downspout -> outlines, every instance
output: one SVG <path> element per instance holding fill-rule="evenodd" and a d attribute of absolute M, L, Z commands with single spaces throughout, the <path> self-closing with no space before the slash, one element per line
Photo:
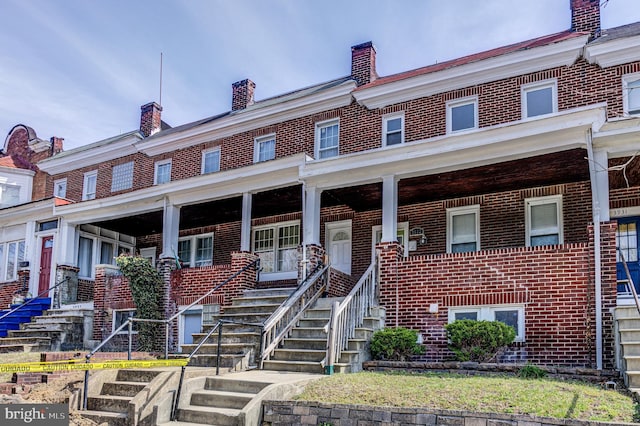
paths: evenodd
<path fill-rule="evenodd" d="M 602 284 L 601 269 L 600 212 L 600 208 L 596 178 L 596 172 L 595 168 L 597 165 L 595 161 L 592 142 L 592 132 L 590 128 L 587 132 L 587 148 L 592 196 L 592 209 L 594 228 L 594 250 L 595 296 L 596 347 L 596 368 L 601 371 L 603 367 L 602 330 Z"/>

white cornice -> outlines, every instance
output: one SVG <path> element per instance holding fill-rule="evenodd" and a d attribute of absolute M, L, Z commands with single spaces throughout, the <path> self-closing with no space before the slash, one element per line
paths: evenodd
<path fill-rule="evenodd" d="M 560 112 L 551 116 L 519 121 L 481 129 L 463 134 L 449 135 L 353 154 L 332 159 L 312 161 L 305 164 L 301 172 L 301 180 L 323 189 L 339 188 L 343 186 L 379 182 L 382 175 L 395 175 L 402 178 L 439 173 L 561 151 L 586 146 L 586 133 L 588 129 L 599 129 L 606 119 L 605 103 Z"/>
<path fill-rule="evenodd" d="M 597 64 L 601 67 L 608 67 L 633 62 L 638 61 L 640 57 L 640 35 L 637 36 L 620 38 L 607 41 L 603 39 L 597 43 L 585 47 L 584 57 L 590 63 Z"/>
<path fill-rule="evenodd" d="M 44 220 L 54 217 L 54 199 L 47 199 L 39 201 L 27 203 L 0 210 L 0 215 L 2 218 L 2 226 L 8 226 L 20 224 L 23 224 L 29 221 Z"/>
<path fill-rule="evenodd" d="M 457 66 L 439 71 L 432 72 L 355 91 L 354 96 L 357 102 L 371 109 L 379 108 L 389 105 L 448 91 L 462 88 L 561 66 L 568 66 L 574 63 L 580 55 L 589 36 L 585 35 L 549 45 L 523 50 Z"/>
<path fill-rule="evenodd" d="M 317 93 L 263 107 L 249 108 L 243 111 L 231 114 L 201 125 L 181 131 L 140 141 L 137 145 L 139 151 L 151 156 L 230 136 L 238 133 L 297 118 L 349 105 L 352 100 L 351 93 L 356 83 L 350 80 L 329 89 L 323 90 Z"/>
<path fill-rule="evenodd" d="M 35 175 L 35 172 L 31 170 L 27 169 L 16 168 L 0 166 L 0 173 L 5 174 L 6 174 L 33 176 Z"/>
<path fill-rule="evenodd" d="M 594 149 L 603 150 L 607 152 L 609 158 L 623 157 L 635 155 L 640 152 L 640 118 L 634 117 L 607 123 L 600 131 L 593 133 L 593 145 Z"/>
<path fill-rule="evenodd" d="M 56 175 L 62 173 L 72 170 L 99 164 L 111 160 L 137 153 L 135 143 L 140 140 L 140 136 L 136 133 L 132 133 L 116 141 L 93 147 L 83 147 L 73 151 L 65 152 L 59 156 L 55 156 L 42 161 L 37 164 L 40 169 L 52 175 Z"/>
<path fill-rule="evenodd" d="M 222 199 L 248 192 L 258 192 L 298 183 L 299 169 L 306 159 L 305 154 L 297 154 L 292 156 L 236 169 L 201 175 L 187 179 L 176 181 L 106 198 L 98 199 L 54 207 L 55 214 L 62 216 L 71 223 L 85 223 L 162 210 L 166 198 L 176 206 L 195 204 L 217 199 Z"/>

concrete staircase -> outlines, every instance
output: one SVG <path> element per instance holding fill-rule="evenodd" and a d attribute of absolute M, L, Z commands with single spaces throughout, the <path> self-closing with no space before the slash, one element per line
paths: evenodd
<path fill-rule="evenodd" d="M 8 336 L 0 339 L 0 352 L 31 351 L 59 351 L 83 349 L 85 340 L 85 331 L 91 331 L 85 325 L 88 316 L 82 311 L 56 310 L 49 310 L 42 315 L 34 317 L 28 322 L 21 324 L 19 330 L 8 330 Z"/>
<path fill-rule="evenodd" d="M 78 411 L 82 417 L 92 420 L 98 424 L 105 424 L 117 426 L 132 424 L 137 424 L 137 422 L 131 420 L 131 411 L 138 411 L 130 409 L 134 398 L 148 386 L 162 372 L 155 370 L 144 370 L 125 369 L 117 371 L 114 379 L 104 381 L 99 388 L 99 393 L 92 395 L 90 390 L 87 400 L 87 410 Z"/>
<path fill-rule="evenodd" d="M 306 312 L 305 316 L 291 332 L 291 336 L 285 339 L 280 347 L 276 349 L 269 360 L 265 360 L 263 367 L 266 370 L 301 372 L 320 374 L 324 374 L 324 368 L 320 363 L 326 356 L 327 335 L 324 330 L 330 318 L 331 306 L 337 298 L 325 298 L 317 300 L 315 306 Z M 376 307 L 373 311 L 371 317 L 365 318 L 363 326 L 356 329 L 355 337 L 349 341 L 348 349 L 342 352 L 342 356 L 334 368 L 334 372 L 343 373 L 360 371 L 362 362 L 369 359 L 368 343 L 374 331 L 384 326 L 384 309 Z"/>
<path fill-rule="evenodd" d="M 614 317 L 618 334 L 618 339 L 617 343 L 619 366 L 620 370 L 623 374 L 625 385 L 632 391 L 637 393 L 640 392 L 640 315 L 635 305 L 628 306 L 619 306 L 615 308 Z"/>
<path fill-rule="evenodd" d="M 255 358 L 259 350 L 261 333 L 259 325 L 271 315 L 275 310 L 292 292 L 294 288 L 283 288 L 281 289 L 264 289 L 246 290 L 241 298 L 233 300 L 232 305 L 224 308 L 223 314 L 214 319 L 216 323 L 218 319 L 235 322 L 239 324 L 224 324 L 222 330 L 220 367 L 237 371 L 246 369 L 256 364 Z M 216 330 L 201 347 L 198 352 L 192 359 L 190 365 L 197 366 L 215 367 L 217 363 L 217 349 L 218 333 Z M 182 345 L 182 352 L 188 354 L 205 338 L 207 333 L 214 325 L 204 325 L 202 333 L 193 334 L 193 344 Z"/>
<path fill-rule="evenodd" d="M 0 316 L 7 314 L 9 314 L 0 321 L 0 337 L 7 337 L 9 330 L 19 330 L 21 324 L 30 322 L 32 317 L 42 315 L 50 306 L 51 302 L 51 298 L 37 298 L 35 299 L 26 299 L 25 304 L 11 304 L 8 309 L 0 310 Z M 11 313 L 11 310 L 15 309 L 20 308 Z"/>

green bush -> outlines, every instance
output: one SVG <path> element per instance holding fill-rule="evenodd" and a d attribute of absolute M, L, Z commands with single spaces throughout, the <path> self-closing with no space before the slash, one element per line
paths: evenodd
<path fill-rule="evenodd" d="M 388 360 L 403 361 L 413 355 L 419 355 L 424 353 L 424 347 L 417 343 L 417 339 L 418 335 L 417 331 L 400 327 L 398 328 L 386 328 L 376 331 L 373 336 L 371 341 L 370 348 L 371 355 L 374 360 Z"/>
<path fill-rule="evenodd" d="M 547 376 L 547 372 L 536 366 L 532 364 L 527 363 L 526 365 L 521 368 L 518 372 L 518 377 L 526 379 L 539 379 L 543 378 Z"/>
<path fill-rule="evenodd" d="M 445 326 L 448 338 L 450 343 L 449 348 L 455 353 L 457 361 L 467 361 L 486 362 L 494 359 L 499 352 L 514 341 L 515 337 L 515 330 L 510 326 L 498 321 L 478 321 L 465 319 L 467 320 L 457 320 Z"/>

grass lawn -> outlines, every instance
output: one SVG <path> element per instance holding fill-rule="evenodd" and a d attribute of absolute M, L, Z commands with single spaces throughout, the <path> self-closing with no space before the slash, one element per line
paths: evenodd
<path fill-rule="evenodd" d="M 579 382 L 544 379 L 523 379 L 511 376 L 488 377 L 484 376 L 469 376 L 450 374 L 410 374 L 361 372 L 353 374 L 337 374 L 312 382 L 296 399 L 300 400 L 347 404 L 361 404 L 379 406 L 424 407 L 439 409 L 516 414 L 529 414 L 547 417 L 617 422 L 638 422 L 638 406 L 631 397 L 617 391 L 603 389 L 596 385 Z"/>

